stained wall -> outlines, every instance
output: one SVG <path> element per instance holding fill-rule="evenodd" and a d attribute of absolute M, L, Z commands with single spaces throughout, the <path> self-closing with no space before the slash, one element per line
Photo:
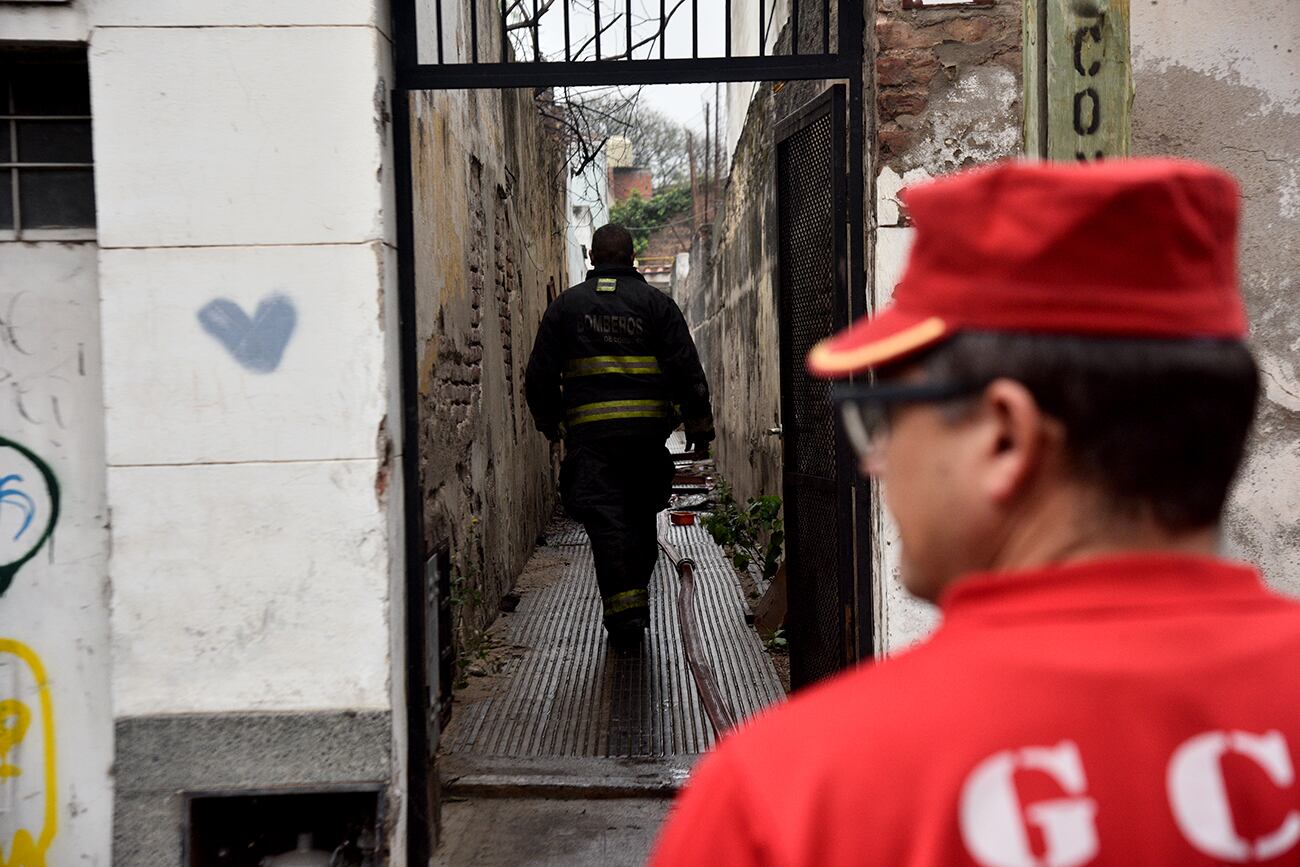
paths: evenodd
<path fill-rule="evenodd" d="M 464 634 L 484 627 L 497 613 L 500 597 L 510 590 L 552 514 L 556 498 L 553 447 L 535 429 L 523 395 L 524 372 L 539 322 L 548 302 L 567 287 L 565 191 L 567 176 L 560 142 L 541 114 L 547 103 L 529 91 L 424 92 L 413 97 L 418 295 L 420 451 L 426 551 L 449 550 L 454 570 L 454 592 Z"/>
<path fill-rule="evenodd" d="M 1196 0 L 1163 0 L 1132 6 L 1133 65 L 1136 94 L 1133 111 L 1133 141 L 1135 153 L 1176 155 L 1205 161 L 1226 169 L 1240 181 L 1242 217 L 1239 265 L 1250 326 L 1250 342 L 1263 374 L 1263 392 L 1255 432 L 1226 516 L 1224 542 L 1227 554 L 1258 564 L 1272 586 L 1300 595 L 1300 429 L 1300 307 L 1297 303 L 1297 273 L 1300 269 L 1300 17 L 1293 2 L 1270 0 L 1239 7 Z"/>

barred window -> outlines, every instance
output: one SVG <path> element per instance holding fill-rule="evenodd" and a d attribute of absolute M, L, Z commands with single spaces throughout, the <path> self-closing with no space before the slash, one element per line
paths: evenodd
<path fill-rule="evenodd" d="M 37 49 L 11 48 L 0 51 L 0 233 L 21 238 L 25 231 L 94 228 L 95 212 L 89 78 L 85 47 L 74 49 Z"/>

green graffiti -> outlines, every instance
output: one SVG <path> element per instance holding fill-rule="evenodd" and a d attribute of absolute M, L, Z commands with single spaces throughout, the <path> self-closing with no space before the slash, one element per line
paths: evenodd
<path fill-rule="evenodd" d="M 36 555 L 52 535 L 59 515 L 60 497 L 58 482 L 49 466 L 34 453 L 16 442 L 0 437 L 0 596 L 6 592 L 18 570 Z"/>

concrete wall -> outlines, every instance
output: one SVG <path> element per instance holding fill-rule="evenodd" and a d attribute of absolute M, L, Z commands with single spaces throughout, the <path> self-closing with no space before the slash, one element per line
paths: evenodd
<path fill-rule="evenodd" d="M 227 4 L 207 4 L 214 12 L 196 29 L 192 14 L 158 8 L 148 27 L 135 18 L 93 32 L 92 57 L 105 354 L 109 496 L 113 511 L 114 691 L 119 738 L 131 743 L 167 715 L 213 716 L 219 727 L 243 728 L 245 713 L 308 716 L 321 727 L 391 711 L 395 669 L 389 623 L 401 622 L 401 598 L 392 585 L 399 549 L 389 514 L 401 504 L 394 487 L 396 332 L 386 117 L 388 42 L 367 5 L 357 4 L 345 23 L 304 4 L 289 26 L 268 27 L 253 5 L 236 16 Z M 116 858 L 158 851 L 150 839 L 159 811 L 179 808 L 154 772 L 120 763 Z M 287 744 L 275 777 L 285 787 L 322 773 Z M 206 774 L 196 767 L 187 784 L 203 788 Z M 386 767 L 369 780 L 388 782 Z"/>
<path fill-rule="evenodd" d="M 1233 173 L 1242 183 L 1241 277 L 1251 326 L 1251 342 L 1263 372 L 1264 394 L 1247 464 L 1237 484 L 1225 525 L 1225 548 L 1230 555 L 1257 563 L 1273 586 L 1300 595 L 1300 409 L 1300 373 L 1296 365 L 1300 343 L 1300 309 L 1297 304 L 1297 265 L 1300 261 L 1300 16 L 1291 0 L 1270 0 L 1241 6 L 1198 0 L 1168 0 L 1157 5 L 1135 4 L 1132 9 L 1133 64 L 1136 95 L 1133 111 L 1133 136 L 1135 153 L 1180 155 L 1216 164 Z"/>
<path fill-rule="evenodd" d="M 498 600 L 510 589 L 552 513 L 555 499 L 550 445 L 534 427 L 523 396 L 523 373 L 545 305 L 567 286 L 568 267 L 565 248 L 565 170 L 561 145 L 542 121 L 531 91 L 418 94 L 413 100 L 418 296 L 420 440 L 426 551 L 449 547 L 457 579 L 453 598 L 461 603 L 461 643 L 496 616 Z"/>
<path fill-rule="evenodd" d="M 756 82 L 730 82 L 725 85 L 726 101 L 726 154 L 734 155 L 748 119 L 748 107 L 760 85 Z M 759 32 L 752 24 L 758 20 L 759 0 L 732 0 L 731 7 L 732 43 L 733 54 L 737 56 L 757 56 L 759 52 Z M 790 0 L 765 0 L 767 19 L 766 30 L 768 37 L 763 47 L 763 51 L 771 51 L 789 18 Z"/>
<path fill-rule="evenodd" d="M 0 862 L 18 864 L 19 837 L 28 835 L 49 864 L 108 865 L 111 834 L 113 749 L 107 592 L 108 518 L 105 496 L 104 437 L 95 243 L 0 243 L 0 487 L 0 585 L 9 584 L 0 594 L 0 725 L 8 736 L 0 750 L 0 764 L 19 773 L 0 776 Z M 14 571 L 14 564 L 34 551 L 34 556 Z"/>
<path fill-rule="evenodd" d="M 609 197 L 606 155 L 602 152 L 597 154 L 577 176 L 569 174 L 566 187 L 566 213 L 567 279 L 570 286 L 583 281 L 590 264 L 588 256 L 595 229 L 608 223 Z"/>
<path fill-rule="evenodd" d="M 22 366 L 32 418 L 48 416 L 52 388 L 68 428 L 24 421 L 15 434 L 53 466 L 66 498 L 53 546 L 23 568 L 4 602 L 2 635 L 24 639 L 49 669 L 59 770 L 59 826 L 46 863 L 178 864 L 181 849 L 182 791 L 366 783 L 389 787 L 389 833 L 401 834 L 401 676 L 401 536 L 396 403 L 397 341 L 386 93 L 391 83 L 386 5 L 372 0 L 171 3 L 164 0 L 78 0 L 57 6 L 0 6 L 0 30 L 8 40 L 90 42 L 99 245 L 0 249 L 1 287 L 21 315 L 20 349 L 38 347 Z M 107 514 L 111 514 L 112 542 L 106 582 Z M 102 333 L 103 390 L 100 394 L 98 334 Z M 116 804 L 110 804 L 109 765 L 116 781 Z M 28 675 L 11 663 L 19 689 Z"/>
<path fill-rule="evenodd" d="M 678 293 L 709 381 L 718 438 L 712 447 L 718 466 L 741 502 L 752 496 L 782 493 L 781 440 L 766 433 L 780 422 L 780 344 L 776 303 L 776 260 L 778 249 L 773 129 L 777 102 L 769 87 L 761 87 L 749 107 L 749 120 L 734 152 L 732 167 L 713 230 L 696 238 L 688 276 Z"/>

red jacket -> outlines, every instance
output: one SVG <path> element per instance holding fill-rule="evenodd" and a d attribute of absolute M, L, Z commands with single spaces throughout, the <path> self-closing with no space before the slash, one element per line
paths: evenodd
<path fill-rule="evenodd" d="M 728 737 L 701 761 L 672 813 L 651 862 L 655 865 L 829 865 L 1036 867 L 1040 865 L 1205 865 L 1227 863 L 1300 864 L 1300 605 L 1268 591 L 1252 569 L 1207 558 L 1153 555 L 1096 561 L 1023 573 L 971 576 L 943 598 L 944 625 L 924 644 L 885 663 L 857 668 L 797 697 Z"/>

